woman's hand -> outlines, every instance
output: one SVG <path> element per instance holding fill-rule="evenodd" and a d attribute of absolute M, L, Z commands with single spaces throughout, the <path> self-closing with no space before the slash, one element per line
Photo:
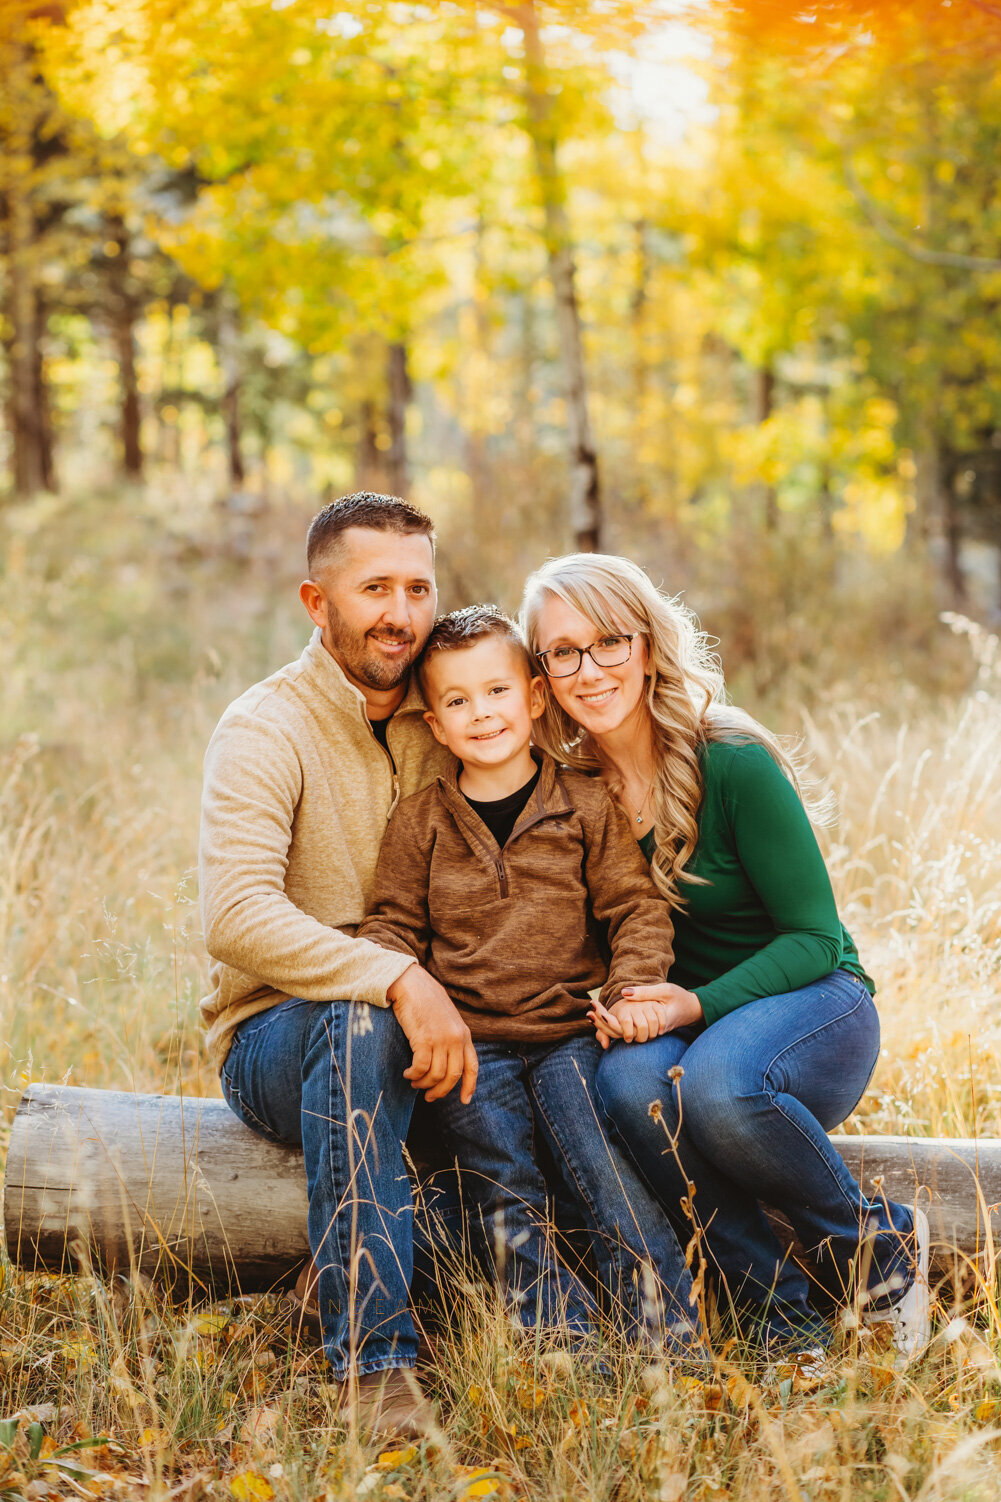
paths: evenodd
<path fill-rule="evenodd" d="M 620 999 L 608 1010 L 599 1001 L 593 1001 L 588 1016 L 595 1026 L 597 1038 L 603 1049 L 607 1049 L 612 1038 L 627 1042 L 646 1042 L 670 1030 L 669 1011 L 656 1001 L 639 1000 L 627 1001 Z"/>
<path fill-rule="evenodd" d="M 703 1021 L 704 1015 L 701 1004 L 696 994 L 670 982 L 665 982 L 659 984 L 624 987 L 618 1005 L 643 1003 L 656 1006 L 661 1014 L 666 1018 L 666 1024 L 661 1030 L 665 1032 Z"/>

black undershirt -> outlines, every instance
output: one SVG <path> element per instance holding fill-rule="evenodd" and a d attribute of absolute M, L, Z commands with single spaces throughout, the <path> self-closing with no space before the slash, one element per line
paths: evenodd
<path fill-rule="evenodd" d="M 485 823 L 500 847 L 505 845 L 519 816 L 526 805 L 539 779 L 541 768 L 537 766 L 529 781 L 513 793 L 499 800 L 477 801 L 463 794 L 468 804 Z"/>
<path fill-rule="evenodd" d="M 380 744 L 388 751 L 388 740 L 387 742 L 388 727 L 392 717 L 391 715 L 379 720 L 369 720 L 373 733 Z"/>

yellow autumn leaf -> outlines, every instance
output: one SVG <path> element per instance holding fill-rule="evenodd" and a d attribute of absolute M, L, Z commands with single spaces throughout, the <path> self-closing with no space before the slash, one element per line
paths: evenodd
<path fill-rule="evenodd" d="M 516 1398 L 520 1406 L 528 1411 L 543 1405 L 547 1395 L 546 1390 L 530 1382 L 523 1382 L 518 1385 L 515 1391 Z"/>
<path fill-rule="evenodd" d="M 382 1452 L 378 1455 L 376 1465 L 386 1469 L 394 1469 L 410 1463 L 418 1454 L 418 1447 L 413 1445 L 404 1449 L 390 1450 Z"/>
<path fill-rule="evenodd" d="M 64 1343 L 60 1350 L 64 1358 L 78 1367 L 89 1367 L 95 1362 L 95 1353 L 93 1347 L 89 1342 L 81 1340 Z"/>
<path fill-rule="evenodd" d="M 468 1499 L 496 1496 L 500 1493 L 505 1479 L 492 1467 L 474 1467 L 460 1471 L 463 1478 L 462 1486 L 458 1494 L 459 1502 L 467 1502 Z"/>
<path fill-rule="evenodd" d="M 232 1476 L 229 1483 L 232 1494 L 241 1502 L 269 1502 L 274 1496 L 274 1490 L 267 1478 L 255 1471 L 241 1471 Z"/>
<path fill-rule="evenodd" d="M 218 1336 L 226 1330 L 231 1321 L 228 1314 L 204 1312 L 198 1315 L 191 1321 L 191 1327 L 196 1335 L 204 1337 Z"/>

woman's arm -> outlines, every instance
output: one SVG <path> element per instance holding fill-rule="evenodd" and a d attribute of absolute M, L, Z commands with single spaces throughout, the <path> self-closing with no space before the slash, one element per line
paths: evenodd
<path fill-rule="evenodd" d="M 723 802 L 738 858 L 777 933 L 753 955 L 695 991 L 708 1023 L 750 1001 L 802 988 L 837 968 L 843 956 L 843 932 L 825 863 L 805 809 L 794 787 L 763 746 L 750 744 L 733 747 L 724 772 Z"/>

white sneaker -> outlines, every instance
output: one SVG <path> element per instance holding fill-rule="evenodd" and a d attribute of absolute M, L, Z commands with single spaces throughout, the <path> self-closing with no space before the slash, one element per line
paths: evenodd
<path fill-rule="evenodd" d="M 913 1281 L 896 1304 L 884 1310 L 868 1310 L 862 1316 L 866 1325 L 887 1324 L 891 1326 L 894 1347 L 906 1363 L 912 1360 L 928 1346 L 931 1333 L 931 1292 L 929 1280 L 930 1228 L 926 1213 L 916 1206 L 914 1213 L 916 1246 Z"/>

